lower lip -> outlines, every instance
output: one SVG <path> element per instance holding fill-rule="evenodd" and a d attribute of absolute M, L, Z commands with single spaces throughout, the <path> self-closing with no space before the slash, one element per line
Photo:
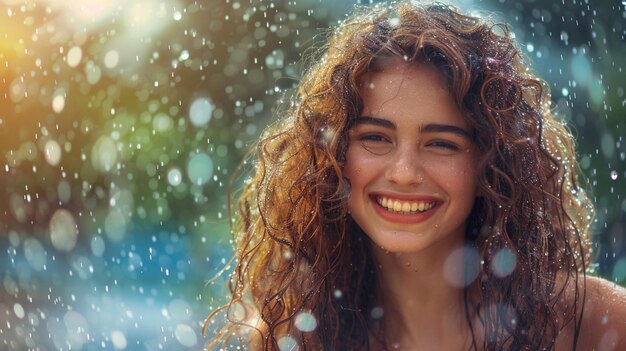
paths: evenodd
<path fill-rule="evenodd" d="M 391 212 L 382 207 L 376 200 L 376 198 L 371 198 L 375 211 L 383 218 L 388 221 L 392 222 L 408 224 L 412 224 L 419 223 L 425 221 L 433 215 L 435 211 L 439 204 L 437 204 L 428 210 L 419 213 L 413 214 L 403 214 Z"/>

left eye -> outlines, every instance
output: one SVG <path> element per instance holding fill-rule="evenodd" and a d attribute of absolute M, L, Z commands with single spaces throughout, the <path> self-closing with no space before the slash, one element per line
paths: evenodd
<path fill-rule="evenodd" d="M 439 141 L 433 141 L 428 144 L 429 146 L 433 147 L 446 149 L 452 151 L 458 151 L 461 149 L 455 144 L 450 142 L 437 140 Z"/>

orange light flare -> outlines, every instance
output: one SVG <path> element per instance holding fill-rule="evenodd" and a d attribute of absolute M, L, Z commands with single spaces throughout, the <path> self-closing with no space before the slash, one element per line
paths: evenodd
<path fill-rule="evenodd" d="M 123 68 L 126 74 L 141 69 L 149 46 L 151 36 L 157 35 L 173 21 L 173 15 L 180 7 L 175 0 L 143 0 L 128 2 L 121 0 L 0 0 L 0 148 L 0 156 L 6 147 L 32 136 L 20 135 L 19 130 L 32 134 L 41 122 L 55 123 L 64 114 L 73 114 L 68 108 L 76 109 L 76 99 L 86 102 L 89 91 L 97 90 L 101 75 L 112 74 Z"/>

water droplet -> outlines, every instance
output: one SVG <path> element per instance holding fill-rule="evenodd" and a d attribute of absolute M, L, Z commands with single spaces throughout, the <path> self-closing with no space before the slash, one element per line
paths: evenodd
<path fill-rule="evenodd" d="M 105 243 L 101 236 L 93 236 L 90 242 L 90 247 L 92 252 L 94 256 L 100 257 L 103 255 L 105 248 Z"/>
<path fill-rule="evenodd" d="M 96 142 L 92 148 L 91 158 L 94 169 L 107 172 L 111 170 L 117 161 L 118 155 L 116 145 L 114 141 L 110 137 L 106 136 L 101 136 Z"/>
<path fill-rule="evenodd" d="M 192 124 L 199 127 L 207 125 L 211 119 L 214 107 L 211 101 L 207 98 L 199 98 L 194 100 L 190 107 L 189 113 L 189 117 Z"/>
<path fill-rule="evenodd" d="M 379 319 L 383 317 L 384 313 L 384 309 L 381 306 L 377 306 L 373 308 L 370 313 L 371 318 L 375 319 Z"/>
<path fill-rule="evenodd" d="M 203 153 L 199 153 L 191 157 L 188 163 L 187 169 L 187 173 L 189 178 L 192 183 L 198 185 L 202 185 L 208 182 L 213 174 L 213 163 L 211 157 Z"/>
<path fill-rule="evenodd" d="M 111 332 L 111 340 L 113 344 L 114 347 L 118 349 L 125 349 L 127 346 L 127 340 L 123 332 L 116 330 Z"/>
<path fill-rule="evenodd" d="M 104 64 L 106 68 L 112 69 L 116 67 L 118 65 L 119 61 L 119 53 L 115 50 L 109 50 L 105 55 L 104 60 Z"/>
<path fill-rule="evenodd" d="M 293 338 L 289 336 L 283 336 L 285 337 L 281 337 L 278 341 L 278 346 L 280 351 L 295 351 L 299 350 L 299 347 L 297 341 Z"/>
<path fill-rule="evenodd" d="M 317 326 L 317 321 L 315 317 L 309 312 L 301 312 L 296 316 L 294 324 L 300 331 L 305 332 L 310 332 L 315 330 Z"/>
<path fill-rule="evenodd" d="M 612 180 L 617 180 L 618 176 L 618 172 L 614 170 L 613 170 L 610 172 L 610 176 Z"/>
<path fill-rule="evenodd" d="M 73 46 L 68 52 L 66 60 L 68 66 L 73 67 L 71 68 L 78 66 L 82 58 L 82 49 L 77 46 Z"/>
<path fill-rule="evenodd" d="M 21 304 L 20 303 L 16 303 L 13 308 L 15 315 L 20 319 L 24 318 L 25 314 L 25 312 Z"/>
<path fill-rule="evenodd" d="M 476 279 L 480 270 L 480 256 L 476 249 L 471 247 L 466 246 L 455 250 L 450 254 L 444 263 L 443 271 L 445 279 L 453 286 L 461 288 L 467 286 Z"/>
<path fill-rule="evenodd" d="M 46 252 L 41 243 L 35 238 L 30 237 L 26 239 L 23 246 L 24 250 L 24 254 L 27 261 L 33 270 L 38 271 L 43 271 L 46 263 Z"/>
<path fill-rule="evenodd" d="M 176 168 L 172 168 L 168 173 L 168 182 L 173 186 L 177 186 L 181 184 L 182 180 L 182 174 L 180 170 Z"/>
<path fill-rule="evenodd" d="M 52 100 L 52 105 L 53 111 L 57 113 L 61 113 L 63 111 L 65 104 L 65 99 L 64 92 L 60 92 L 62 93 L 57 93 Z"/>
<path fill-rule="evenodd" d="M 515 270 L 516 266 L 516 257 L 512 251 L 508 248 L 504 248 L 498 251 L 491 262 L 490 266 L 493 273 L 498 277 L 502 278 L 507 276 L 511 274 Z"/>
<path fill-rule="evenodd" d="M 51 139 L 46 142 L 45 149 L 45 153 L 44 151 L 46 161 L 51 165 L 54 166 L 58 165 L 60 161 L 61 157 L 61 148 L 59 144 L 54 140 Z"/>
<path fill-rule="evenodd" d="M 73 216 L 70 212 L 64 209 L 58 209 L 51 218 L 49 226 L 52 245 L 59 251 L 70 251 L 75 247 L 78 234 L 78 228 Z"/>
<path fill-rule="evenodd" d="M 197 343 L 197 336 L 194 330 L 189 326 L 185 324 L 178 324 L 175 329 L 175 334 L 176 338 L 181 345 L 188 347 L 194 347 Z"/>

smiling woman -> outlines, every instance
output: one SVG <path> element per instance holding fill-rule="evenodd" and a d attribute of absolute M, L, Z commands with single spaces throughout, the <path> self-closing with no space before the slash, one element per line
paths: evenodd
<path fill-rule="evenodd" d="M 230 279 L 231 301 L 207 320 L 211 322 L 225 311 L 227 322 L 214 344 L 227 343 L 235 334 L 249 349 L 274 350 L 309 349 L 320 350 L 467 350 L 620 349 L 626 347 L 626 294 L 623 289 L 585 274 L 589 263 L 587 236 L 594 209 L 579 182 L 572 136 L 552 112 L 547 84 L 531 73 L 504 26 L 497 26 L 444 5 L 403 3 L 363 10 L 344 21 L 329 39 L 321 58 L 304 76 L 291 111 L 265 132 L 256 149 L 252 177 L 241 192 L 236 235 L 236 265 Z"/>

